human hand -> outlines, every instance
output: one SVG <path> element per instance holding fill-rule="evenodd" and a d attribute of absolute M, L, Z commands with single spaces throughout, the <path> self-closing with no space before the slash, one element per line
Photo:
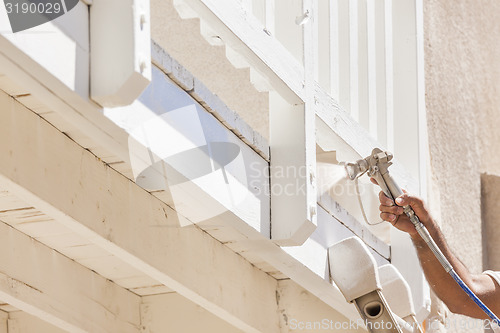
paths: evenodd
<path fill-rule="evenodd" d="M 405 190 L 403 190 L 404 194 L 397 198 L 396 197 L 396 202 L 389 198 L 381 191 L 379 194 L 380 207 L 379 205 L 380 216 L 383 220 L 388 222 L 398 229 L 408 233 L 412 238 L 418 234 L 413 224 L 404 213 L 403 207 L 409 205 L 414 211 L 424 225 L 427 226 L 433 222 L 429 212 L 424 203 L 423 200 L 417 197 L 409 195 Z M 375 179 L 370 179 L 374 184 L 378 185 Z"/>

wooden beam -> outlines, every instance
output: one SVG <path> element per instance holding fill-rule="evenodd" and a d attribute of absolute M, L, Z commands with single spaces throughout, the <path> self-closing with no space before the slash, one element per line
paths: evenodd
<path fill-rule="evenodd" d="M 8 313 L 1 310 L 0 311 L 0 333 L 8 333 L 8 317 L 9 317 Z"/>
<path fill-rule="evenodd" d="M 276 302 L 275 298 L 276 280 L 260 270 L 203 231 L 194 226 L 180 228 L 179 216 L 168 206 L 108 166 L 39 117 L 3 93 L 0 98 L 1 109 L 0 116 L 0 154 L 5 157 L 0 166 L 0 185 L 55 219 L 70 229 L 90 239 L 113 254 L 242 330 L 249 332 L 276 330 L 278 326 L 277 317 L 268 313 L 276 313 Z"/>
<path fill-rule="evenodd" d="M 141 305 L 141 321 L 143 324 L 142 333 L 169 332 L 206 332 L 209 327 L 210 332 L 227 333 L 236 333 L 241 331 L 194 303 L 177 293 L 168 293 L 143 297 Z"/>
<path fill-rule="evenodd" d="M 357 321 L 344 316 L 318 299 L 291 280 L 281 280 L 278 285 L 277 296 L 278 301 L 281 327 L 281 332 L 302 331 L 312 332 L 329 331 L 356 332 L 365 332 L 365 327 L 361 319 Z"/>
<path fill-rule="evenodd" d="M 8 314 L 8 330 L 4 333 L 30 333 L 34 332 L 39 333 L 63 333 L 68 331 L 63 329 L 62 329 L 26 312 L 22 311 L 13 311 Z M 3 333 L 0 329 L 0 333 Z"/>
<path fill-rule="evenodd" d="M 140 319 L 138 314 L 140 303 L 140 297 L 120 287 L 87 268 L 79 264 L 0 221 L 0 299 L 24 311 L 42 319 L 64 330 L 75 332 L 107 332 L 114 331 L 136 333 L 140 331 Z"/>

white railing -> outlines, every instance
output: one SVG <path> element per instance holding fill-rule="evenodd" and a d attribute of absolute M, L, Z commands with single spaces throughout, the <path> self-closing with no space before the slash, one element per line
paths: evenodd
<path fill-rule="evenodd" d="M 294 57 L 303 66 L 303 50 L 304 36 L 300 24 L 312 21 L 315 39 L 313 43 L 316 65 L 314 77 L 325 92 L 329 93 L 352 118 L 362 125 L 381 146 L 393 152 L 415 179 L 420 181 L 420 190 L 425 193 L 424 182 L 425 156 L 421 149 L 425 139 L 422 132 L 425 128 L 425 118 L 423 96 L 423 52 L 419 48 L 418 38 L 422 37 L 418 16 L 422 14 L 420 0 L 312 0 L 312 11 L 304 13 L 303 0 L 240 0 L 242 6 L 260 21 L 268 33 L 276 38 Z"/>
<path fill-rule="evenodd" d="M 292 196 L 271 197 L 271 239 L 280 245 L 303 245 L 287 248 L 292 252 L 319 250 L 310 235 L 316 226 L 317 205 L 316 194 L 316 166 L 315 143 L 324 151 L 336 151 L 336 158 L 351 159 L 367 156 L 375 146 L 390 149 L 397 158 L 390 170 L 402 186 L 425 195 L 426 144 L 423 75 L 423 55 L 422 0 L 173 0 L 177 10 L 183 18 L 199 17 L 203 37 L 214 37 L 225 46 L 228 59 L 237 67 L 249 67 L 252 83 L 252 73 L 264 83 L 258 86 L 270 90 L 270 121 L 271 182 L 285 187 L 291 184 L 306 185 L 304 191 Z M 428 288 L 417 263 L 418 259 L 407 236 L 390 229 L 391 261 L 411 283 L 417 310 L 426 313 L 428 306 Z M 275 166 L 301 168 L 305 170 L 298 178 L 277 177 L 273 172 Z M 299 260 L 308 265 L 315 261 L 307 256 Z M 407 171 L 419 182 L 412 181 Z M 277 216 L 283 212 L 288 212 L 287 216 Z M 316 252 L 314 258 L 321 258 Z"/>

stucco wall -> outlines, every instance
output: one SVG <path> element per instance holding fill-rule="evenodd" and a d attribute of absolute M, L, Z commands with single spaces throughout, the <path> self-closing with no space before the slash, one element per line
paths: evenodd
<path fill-rule="evenodd" d="M 500 24 L 498 18 L 500 14 L 500 0 L 424 0 L 426 100 L 431 170 L 434 183 L 432 197 L 438 200 L 440 213 L 437 217 L 450 246 L 472 272 L 477 273 L 484 269 L 483 264 L 483 247 L 481 216 L 481 185 L 480 176 L 482 172 L 499 173 L 500 169 L 500 134 L 498 130 L 500 123 Z M 470 329 L 459 330 L 453 329 L 449 332 L 476 332 Z"/>
<path fill-rule="evenodd" d="M 200 79 L 209 90 L 219 96 L 223 102 L 241 117 L 256 131 L 267 139 L 268 135 L 268 92 L 257 92 L 250 80 L 250 71 L 248 67 L 236 68 L 228 61 L 222 41 L 215 41 L 220 38 L 213 35 L 215 45 L 211 45 L 200 35 L 200 20 L 196 18 L 190 19 L 181 19 L 173 4 L 173 0 L 151 0 L 151 35 L 154 40 L 185 68 L 193 74 L 196 78 Z"/>

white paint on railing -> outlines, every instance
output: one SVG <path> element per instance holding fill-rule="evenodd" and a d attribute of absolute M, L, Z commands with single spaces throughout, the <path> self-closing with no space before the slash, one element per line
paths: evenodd
<path fill-rule="evenodd" d="M 302 0 L 275 0 L 275 12 L 278 14 L 274 16 L 275 22 L 275 36 L 287 49 L 296 59 L 300 63 L 303 65 L 303 37 L 302 26 L 296 23 L 296 19 L 303 16 L 305 14 L 302 10 Z M 286 13 L 286 15 L 280 14 L 282 13 Z"/>
<path fill-rule="evenodd" d="M 248 13 L 252 13 L 253 11 L 253 5 L 252 0 L 238 0 L 240 1 L 242 6 Z"/>
<path fill-rule="evenodd" d="M 275 0 L 265 0 L 265 8 L 266 12 L 265 21 L 265 26 L 267 30 L 270 34 L 275 34 L 276 29 L 275 28 Z"/>
<path fill-rule="evenodd" d="M 392 37 L 393 33 L 392 18 L 392 0 L 385 0 L 384 7 L 385 12 L 384 16 L 385 20 L 385 60 L 386 96 L 386 115 L 387 123 L 386 138 L 387 142 L 386 146 L 389 151 L 394 151 L 394 108 L 393 95 L 394 91 L 393 62 L 393 42 Z"/>
<path fill-rule="evenodd" d="M 318 0 L 310 0 L 310 10 L 312 33 L 312 47 L 311 64 L 315 81 L 319 83 L 319 40 L 320 36 L 319 25 L 319 5 Z M 308 2 L 304 0 L 304 5 Z M 304 11 L 307 12 L 307 9 Z"/>
<path fill-rule="evenodd" d="M 369 129 L 369 93 L 368 89 L 369 83 L 369 75 L 368 60 L 369 56 L 368 43 L 367 10 L 367 0 L 359 0 L 357 5 L 358 9 L 357 23 L 358 27 L 358 52 L 357 56 L 358 62 L 357 64 L 358 68 L 358 121 L 364 128 Z"/>
<path fill-rule="evenodd" d="M 346 111 L 349 111 L 351 103 L 350 96 L 351 77 L 350 74 L 350 62 L 352 61 L 350 58 L 350 38 L 351 40 L 350 31 L 349 8 L 349 0 L 337 0 L 339 25 L 338 28 L 338 44 L 339 59 L 338 70 L 339 94 L 339 103 L 343 106 Z"/>
<path fill-rule="evenodd" d="M 375 82 L 377 101 L 376 100 L 377 113 L 377 117 L 375 120 L 377 123 L 377 139 L 384 148 L 387 144 L 387 116 L 386 85 L 386 64 L 385 57 L 386 53 L 385 48 L 386 43 L 385 32 L 385 6 L 384 1 L 375 1 L 375 5 L 374 9 L 375 13 L 375 44 L 376 60 L 374 65 L 376 68 L 376 84 Z"/>
<path fill-rule="evenodd" d="M 329 69 L 329 76 L 330 86 L 328 90 L 333 98 L 335 98 L 338 102 L 340 99 L 340 77 L 341 75 L 339 66 L 340 54 L 340 36 L 339 31 L 340 29 L 339 0 L 331 0 L 329 3 L 329 36 L 330 40 L 329 47 L 329 54 L 330 58 Z"/>
<path fill-rule="evenodd" d="M 377 52 L 376 29 L 376 21 L 375 2 L 370 0 L 366 0 L 366 16 L 367 38 L 367 43 L 368 87 L 368 128 L 370 133 L 374 138 L 378 139 L 378 120 L 379 114 L 377 104 Z"/>
<path fill-rule="evenodd" d="M 349 3 L 349 39 L 350 61 L 349 65 L 350 71 L 350 102 L 349 109 L 352 116 L 356 121 L 359 121 L 359 90 L 358 73 L 359 69 L 358 46 L 358 0 L 350 0 Z"/>

